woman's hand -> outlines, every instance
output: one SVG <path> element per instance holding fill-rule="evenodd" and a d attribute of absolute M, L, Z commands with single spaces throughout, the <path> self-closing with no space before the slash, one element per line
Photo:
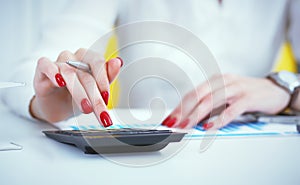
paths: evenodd
<path fill-rule="evenodd" d="M 74 115 L 74 112 L 80 111 L 86 114 L 94 112 L 99 121 L 106 127 L 112 125 L 112 122 L 106 108 L 109 97 L 109 85 L 115 78 L 118 74 L 123 63 L 120 58 L 115 58 L 105 62 L 104 58 L 95 52 L 83 49 L 79 49 L 74 54 L 68 51 L 65 51 L 60 54 L 55 63 L 46 58 L 39 59 L 36 70 L 34 80 L 34 88 L 36 93 L 31 102 L 30 109 L 31 113 L 35 118 L 52 123 L 64 120 Z M 83 62 L 89 64 L 91 69 L 91 73 L 78 70 L 65 63 L 70 60 L 74 60 Z"/>
<path fill-rule="evenodd" d="M 217 129 L 226 125 L 240 115 L 246 112 L 261 112 L 271 114 L 275 114 L 283 110 L 287 105 L 290 99 L 290 94 L 269 80 L 264 78 L 256 78 L 244 77 L 233 75 L 221 75 L 212 78 L 207 82 L 199 86 L 185 96 L 179 106 L 163 121 L 163 125 L 170 127 L 190 128 L 206 118 L 217 108 L 224 107 L 222 111 L 214 121 L 203 124 L 204 129 Z"/>

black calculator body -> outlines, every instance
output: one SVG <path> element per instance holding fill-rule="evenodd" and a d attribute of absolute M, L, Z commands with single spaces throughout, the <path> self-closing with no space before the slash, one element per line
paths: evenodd
<path fill-rule="evenodd" d="M 127 128 L 123 129 L 90 130 L 65 130 L 43 131 L 46 136 L 62 143 L 74 145 L 82 150 L 87 154 L 95 154 L 120 153 L 143 152 L 147 152 L 158 151 L 162 149 L 167 146 L 171 142 L 179 142 L 183 138 L 186 133 L 174 132 L 170 130 L 143 129 L 138 129 Z"/>

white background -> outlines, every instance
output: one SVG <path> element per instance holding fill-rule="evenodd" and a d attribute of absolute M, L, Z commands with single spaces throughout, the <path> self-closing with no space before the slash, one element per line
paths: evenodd
<path fill-rule="evenodd" d="M 8 80 L 10 75 L 9 70 L 13 68 L 15 63 L 25 57 L 30 55 L 30 54 L 34 49 L 38 41 L 41 30 L 42 25 L 46 23 L 53 16 L 60 12 L 67 4 L 71 0 L 4 0 L 0 0 L 0 46 L 1 50 L 0 55 L 0 81 Z"/>

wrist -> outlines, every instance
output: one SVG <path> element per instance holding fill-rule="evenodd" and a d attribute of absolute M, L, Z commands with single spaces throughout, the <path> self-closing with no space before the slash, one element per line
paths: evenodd
<path fill-rule="evenodd" d="M 286 112 L 284 111 L 288 110 L 289 104 L 291 100 L 291 94 L 285 89 L 279 86 L 272 80 L 268 78 L 266 78 L 266 83 L 265 87 L 268 88 L 268 93 L 264 95 L 266 95 L 267 98 L 270 92 L 271 94 L 272 92 L 272 96 L 270 93 L 271 98 L 272 97 L 277 99 L 272 100 L 278 102 L 276 105 L 276 107 L 272 107 L 276 109 L 276 111 L 271 111 L 271 114 L 276 114 Z"/>
<path fill-rule="evenodd" d="M 32 118 L 42 121 L 44 121 L 44 119 L 42 119 L 40 115 L 41 115 L 40 111 L 39 110 L 37 100 L 35 95 L 34 95 L 31 100 L 30 103 L 29 108 L 29 112 Z"/>
<path fill-rule="evenodd" d="M 290 98 L 289 102 L 286 107 L 287 108 L 295 109 L 299 110 L 299 97 L 300 81 L 300 77 L 297 75 L 293 73 L 285 71 L 280 71 L 282 72 L 275 73 L 271 73 L 271 74 L 267 76 L 267 79 L 271 80 L 274 84 L 286 91 L 288 94 L 289 92 Z"/>

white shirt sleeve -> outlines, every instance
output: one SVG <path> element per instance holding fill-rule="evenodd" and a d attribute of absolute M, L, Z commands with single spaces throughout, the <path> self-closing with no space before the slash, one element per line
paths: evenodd
<path fill-rule="evenodd" d="M 25 82 L 26 86 L 22 87 L 7 89 L 2 95 L 3 102 L 14 112 L 19 115 L 31 118 L 29 111 L 29 105 L 31 100 L 34 95 L 33 81 L 37 60 L 42 57 L 50 58 L 54 62 L 61 51 L 67 50 L 74 52 L 80 48 L 88 48 L 98 39 L 112 28 L 117 18 L 118 6 L 117 0 L 84 0 L 86 1 L 78 0 L 68 6 L 62 14 L 57 15 L 42 28 L 40 41 L 34 53 L 27 58 L 19 62 L 17 66 L 12 71 L 11 81 L 21 82 Z"/>
<path fill-rule="evenodd" d="M 289 38 L 291 42 L 293 49 L 294 54 L 298 63 L 299 66 L 300 62 L 300 0 L 292 0 L 290 6 L 290 17 L 289 34 Z"/>

